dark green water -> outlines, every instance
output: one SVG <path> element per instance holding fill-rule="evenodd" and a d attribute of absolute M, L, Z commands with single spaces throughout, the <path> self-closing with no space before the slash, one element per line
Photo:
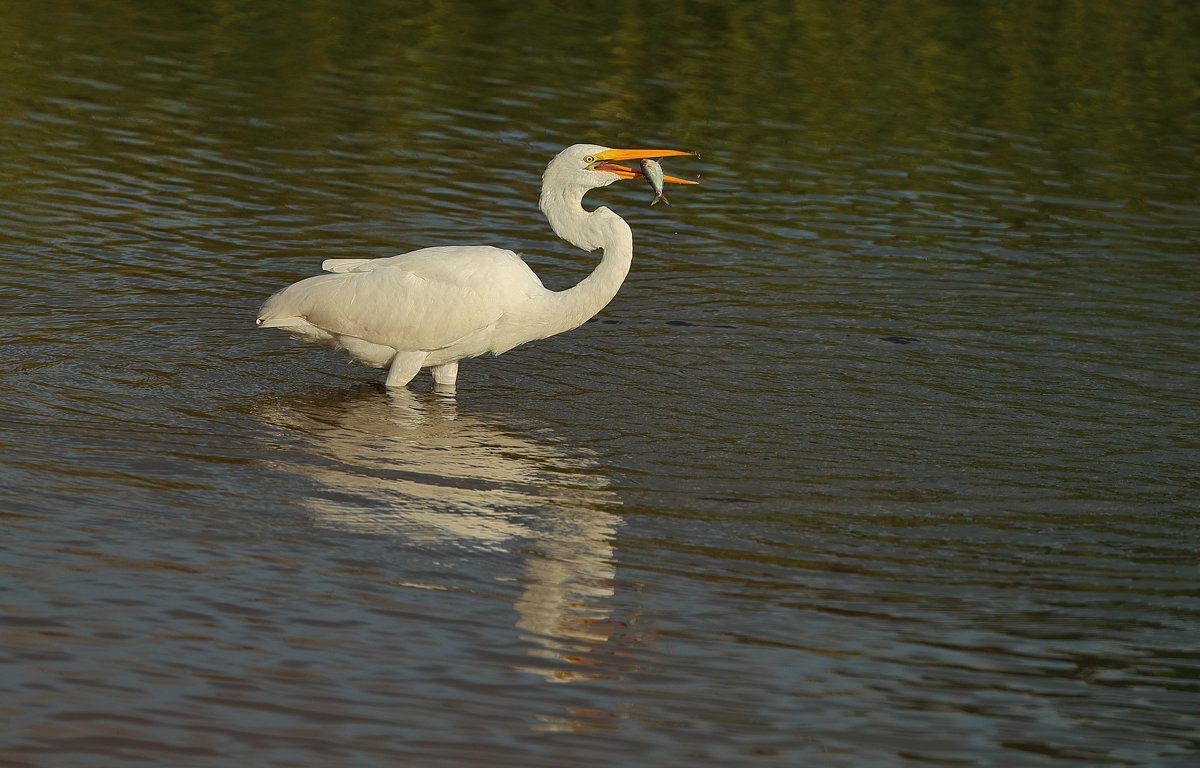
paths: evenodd
<path fill-rule="evenodd" d="M 0 766 L 32 766 L 1192 766 L 1200 753 L 1200 600 L 1197 596 L 1200 392 L 1200 11 L 1191 3 L 617 3 L 584 11 L 549 3 L 16 2 L 0 24 Z M 535 207 L 541 168 L 561 147 L 578 142 L 696 150 L 667 169 L 702 180 L 651 209 L 644 184 L 619 184 L 591 195 L 630 221 L 638 250 L 629 281 L 598 319 L 570 333 L 463 366 L 455 399 L 434 395 L 421 377 L 407 395 L 384 392 L 381 373 L 253 326 L 259 302 L 333 258 L 386 256 L 433 244 L 489 244 L 519 250 L 553 288 L 579 281 L 596 259 L 555 240 Z"/>

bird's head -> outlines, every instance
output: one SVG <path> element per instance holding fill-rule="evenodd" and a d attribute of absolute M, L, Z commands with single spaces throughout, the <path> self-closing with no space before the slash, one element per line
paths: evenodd
<path fill-rule="evenodd" d="M 640 170 L 621 165 L 619 161 L 672 156 L 687 155 L 692 153 L 674 150 L 638 150 L 616 149 L 587 144 L 577 144 L 562 151 L 549 163 L 544 174 L 539 204 L 557 235 L 578 247 L 590 251 L 605 247 L 607 234 L 599 230 L 606 226 L 620 226 L 630 238 L 628 225 L 620 217 L 603 207 L 590 212 L 582 208 L 582 199 L 588 190 L 609 185 L 623 179 L 644 178 Z M 693 184 L 697 182 L 664 175 L 663 182 Z"/>
<path fill-rule="evenodd" d="M 548 165 L 544 177 L 548 181 L 552 179 L 559 183 L 589 189 L 606 186 L 620 180 L 644 178 L 640 169 L 622 165 L 620 161 L 626 161 L 674 156 L 686 156 L 694 153 L 675 150 L 618 149 L 589 144 L 576 144 L 561 151 Z M 665 175 L 663 182 L 682 184 L 697 184 L 698 182 Z"/>

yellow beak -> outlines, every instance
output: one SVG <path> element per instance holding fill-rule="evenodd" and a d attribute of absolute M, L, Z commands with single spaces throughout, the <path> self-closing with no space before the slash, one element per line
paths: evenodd
<path fill-rule="evenodd" d="M 613 173 L 622 179 L 644 178 L 640 170 L 620 165 L 615 161 L 636 160 L 647 158 L 653 158 L 675 156 L 687 156 L 695 154 L 690 152 L 675 150 L 617 149 L 610 149 L 594 155 L 595 163 L 590 167 L 594 170 L 606 171 Z M 698 184 L 698 182 L 667 175 L 663 175 L 663 182 L 682 184 Z"/>

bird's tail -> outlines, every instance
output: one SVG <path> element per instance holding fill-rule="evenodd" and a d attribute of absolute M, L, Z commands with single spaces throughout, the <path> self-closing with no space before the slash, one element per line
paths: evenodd
<path fill-rule="evenodd" d="M 258 317 L 256 323 L 258 326 L 267 328 L 284 327 L 294 327 L 306 323 L 305 319 L 298 317 L 270 318 Z"/>

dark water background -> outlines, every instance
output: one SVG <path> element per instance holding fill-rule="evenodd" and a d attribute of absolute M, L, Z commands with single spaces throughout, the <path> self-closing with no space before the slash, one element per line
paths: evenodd
<path fill-rule="evenodd" d="M 0 37 L 0 766 L 1192 766 L 1200 756 L 1200 610 L 1197 503 L 1200 246 L 1200 13 L 1194 3 L 618 2 L 579 11 L 553 3 L 15 1 L 5 4 Z M 571 333 L 463 366 L 456 398 L 437 397 L 420 377 L 407 395 L 384 392 L 380 373 L 252 326 L 261 299 L 335 257 L 380 257 L 439 243 L 490 244 L 517 249 L 554 288 L 579 280 L 596 260 L 555 240 L 536 210 L 538 174 L 557 149 L 577 141 L 697 150 L 667 169 L 703 181 L 651 210 L 644 185 L 620 184 L 592 195 L 629 219 L 639 248 L 628 284 L 597 320 Z"/>

